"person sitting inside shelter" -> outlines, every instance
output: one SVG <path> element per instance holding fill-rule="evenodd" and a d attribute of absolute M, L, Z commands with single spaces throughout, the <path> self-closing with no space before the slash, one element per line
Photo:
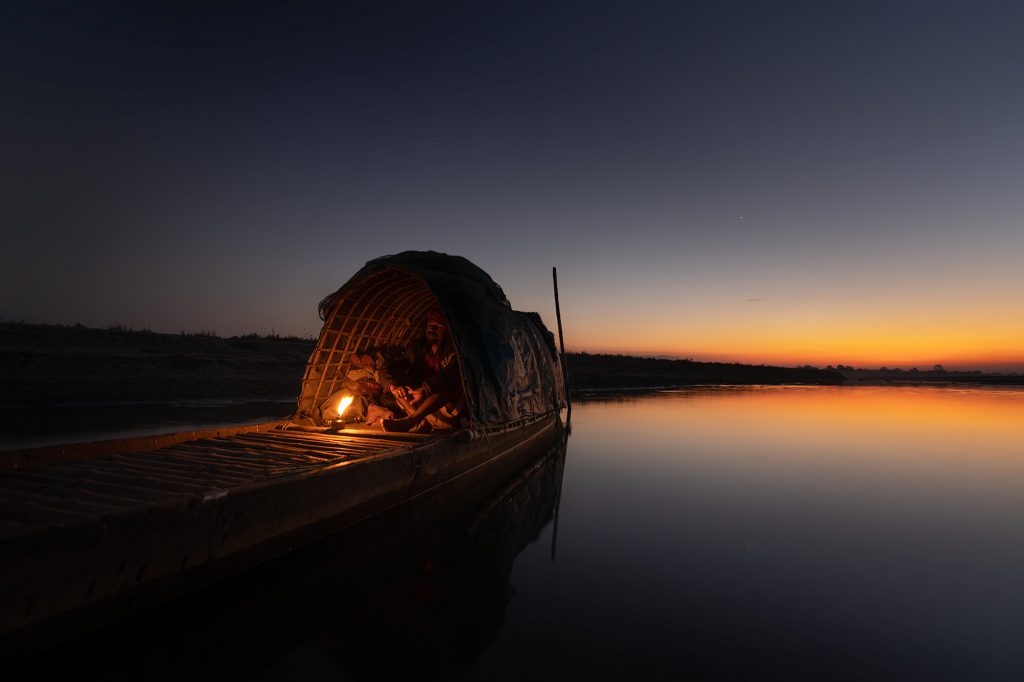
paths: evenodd
<path fill-rule="evenodd" d="M 450 337 L 448 325 L 439 309 L 427 312 L 424 334 L 405 350 L 404 357 L 398 362 L 389 362 L 378 374 L 383 390 L 389 391 L 405 414 L 403 418 L 383 419 L 381 425 L 385 431 L 427 431 L 435 428 L 446 429 L 459 427 L 464 408 L 464 398 L 456 351 Z"/>

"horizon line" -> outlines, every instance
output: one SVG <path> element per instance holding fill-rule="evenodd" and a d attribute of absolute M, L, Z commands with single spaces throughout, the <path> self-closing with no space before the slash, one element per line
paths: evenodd
<path fill-rule="evenodd" d="M 1024 373 L 1024 359 L 968 360 L 949 359 L 937 362 L 933 361 L 906 362 L 902 361 L 861 361 L 857 363 L 826 363 L 794 360 L 784 361 L 761 360 L 754 358 L 732 358 L 710 357 L 705 355 L 659 351 L 610 349 L 594 350 L 575 348 L 567 348 L 566 353 L 581 353 L 593 355 L 618 355 L 638 358 L 756 366 L 768 366 L 788 368 L 807 368 L 838 371 L 847 368 L 853 371 L 901 371 L 934 372 L 937 366 L 948 372 L 980 372 L 988 374 L 998 373 L 1015 375 Z M 173 332 L 155 331 L 149 326 L 135 328 L 131 325 L 115 324 L 100 326 L 91 326 L 81 323 L 37 322 L 20 319 L 0 319 L 0 324 L 13 326 L 28 325 L 93 329 L 99 331 L 108 330 L 172 335 L 211 336 L 221 338 L 238 338 L 248 336 L 315 341 L 320 333 L 306 335 L 278 332 L 273 325 L 269 332 L 262 333 L 255 331 L 239 334 L 222 335 L 215 330 L 181 331 Z"/>

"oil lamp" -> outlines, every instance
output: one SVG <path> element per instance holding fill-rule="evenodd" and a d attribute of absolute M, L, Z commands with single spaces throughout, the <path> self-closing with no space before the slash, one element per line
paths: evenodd
<path fill-rule="evenodd" d="M 343 393 L 339 398 L 335 409 L 336 414 L 331 421 L 330 425 L 332 430 L 341 430 L 345 428 L 346 419 L 345 414 L 355 398 L 351 394 Z"/>

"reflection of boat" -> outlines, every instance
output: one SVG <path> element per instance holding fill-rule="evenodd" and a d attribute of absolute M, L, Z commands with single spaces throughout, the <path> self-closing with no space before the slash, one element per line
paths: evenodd
<path fill-rule="evenodd" d="M 324 326 L 303 378 L 297 413 L 292 419 L 215 433 L 185 434 L 0 453 L 0 533 L 0 554 L 4 568 L 0 599 L 0 632 L 10 642 L 36 640 L 46 631 L 75 630 L 256 563 L 372 515 L 456 482 L 461 485 L 516 466 L 559 438 L 564 389 L 553 339 L 535 314 L 516 313 L 491 277 L 464 259 L 433 253 L 407 253 L 372 261 L 320 305 Z M 332 428 L 330 410 L 356 356 L 378 347 L 407 345 L 422 327 L 427 312 L 439 307 L 449 323 L 465 391 L 467 424 L 461 431 L 426 434 L 393 434 L 367 428 Z"/>
<path fill-rule="evenodd" d="M 561 488 L 565 449 L 563 445 L 552 448 L 478 505 L 471 514 L 439 526 L 434 518 L 432 528 L 416 545 L 416 554 L 406 553 L 406 560 L 371 566 L 363 573 L 374 575 L 339 610 L 335 623 L 321 630 L 320 639 L 342 668 L 356 673 L 353 677 L 387 679 L 421 678 L 425 671 L 438 678 L 452 677 L 476 659 L 497 636 L 514 590 L 509 580 L 515 560 L 552 519 Z M 400 650 L 402 657 L 387 655 Z"/>
<path fill-rule="evenodd" d="M 100 671 L 105 678 L 163 677 L 175 680 L 201 669 L 207 672 L 225 671 L 232 680 L 264 676 L 267 670 L 289 671 L 300 676 L 349 679 L 411 679 L 455 677 L 495 640 L 514 590 L 509 580 L 515 560 L 556 515 L 565 461 L 564 440 L 526 461 L 470 482 L 467 478 L 388 510 L 229 580 L 112 624 L 22 664 L 15 673 L 40 680 Z"/>

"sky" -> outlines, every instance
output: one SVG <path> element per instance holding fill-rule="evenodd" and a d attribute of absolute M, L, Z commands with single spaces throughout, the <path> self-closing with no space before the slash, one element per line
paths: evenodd
<path fill-rule="evenodd" d="M 0 7 L 0 319 L 176 331 L 317 335 L 316 304 L 375 256 L 430 248 L 465 256 L 492 275 L 518 310 L 537 310 L 555 328 L 550 269 L 557 265 L 567 349 L 788 365 L 912 366 L 1024 371 L 1024 223 L 1024 40 L 1024 4 L 1017 2 L 476 2 L 396 3 L 379 1 L 350 3 L 170 2 L 4 2 Z"/>

